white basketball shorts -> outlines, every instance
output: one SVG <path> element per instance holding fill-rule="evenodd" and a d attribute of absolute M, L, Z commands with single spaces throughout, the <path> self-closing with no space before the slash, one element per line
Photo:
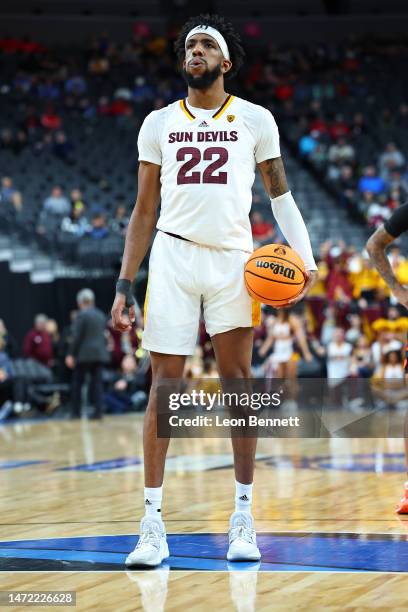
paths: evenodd
<path fill-rule="evenodd" d="M 202 306 L 207 333 L 211 336 L 240 327 L 250 327 L 260 324 L 260 304 L 251 299 L 245 288 L 244 279 L 244 267 L 249 255 L 245 251 L 220 249 L 203 246 L 171 236 L 159 230 L 153 244 L 150 257 L 148 282 L 144 310 L 145 325 L 142 341 L 143 348 L 150 351 L 178 355 L 193 355 L 197 340 L 199 323 Z"/>

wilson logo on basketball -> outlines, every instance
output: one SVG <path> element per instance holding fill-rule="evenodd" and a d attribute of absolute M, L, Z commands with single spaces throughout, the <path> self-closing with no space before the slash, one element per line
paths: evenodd
<path fill-rule="evenodd" d="M 292 268 L 286 267 L 281 264 L 277 264 L 277 263 L 258 260 L 256 263 L 256 268 L 269 268 L 275 275 L 279 274 L 294 281 L 295 275 L 295 270 Z"/>

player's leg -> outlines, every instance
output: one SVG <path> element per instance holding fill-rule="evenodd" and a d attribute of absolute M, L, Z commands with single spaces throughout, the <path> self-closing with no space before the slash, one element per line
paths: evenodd
<path fill-rule="evenodd" d="M 239 379 L 244 378 L 249 379 L 251 375 L 251 361 L 253 342 L 253 328 L 239 328 L 222 333 L 214 335 L 212 339 L 218 370 L 222 379 Z M 253 480 L 254 466 L 257 438 L 239 438 L 233 437 L 232 441 L 234 460 L 235 477 L 237 481 L 243 484 L 252 484 Z"/>
<path fill-rule="evenodd" d="M 163 482 L 165 459 L 169 443 L 169 438 L 157 438 L 157 388 L 160 380 L 167 379 L 182 379 L 186 357 L 183 355 L 170 355 L 151 352 L 152 382 L 147 409 L 145 414 L 143 435 L 145 487 L 150 488 L 157 488 L 162 486 Z"/>
<path fill-rule="evenodd" d="M 157 431 L 158 399 L 157 394 L 158 386 L 163 379 L 182 379 L 186 356 L 172 355 L 151 352 L 152 378 L 152 383 L 144 421 L 143 439 L 144 455 L 144 468 L 145 484 L 144 493 L 145 515 L 142 519 L 140 527 L 140 536 L 135 549 L 128 556 L 126 560 L 126 566 L 156 566 L 169 556 L 165 527 L 161 515 L 163 481 L 166 456 L 169 444 L 169 438 L 158 438 Z"/>
<path fill-rule="evenodd" d="M 207 330 L 212 339 L 220 375 L 224 378 L 246 379 L 250 377 L 253 339 L 253 326 L 260 324 L 260 305 L 252 300 L 246 290 L 244 282 L 244 267 L 249 254 L 238 251 L 222 251 L 209 249 L 206 255 L 204 264 L 207 271 L 208 288 L 203 294 L 204 315 Z M 237 438 L 232 439 L 236 482 L 235 509 L 230 522 L 230 545 L 227 558 L 231 560 L 243 559 L 250 560 L 258 559 L 260 554 L 256 544 L 256 539 L 251 512 L 253 478 L 256 438 Z"/>
<path fill-rule="evenodd" d="M 232 515 L 230 521 L 228 560 L 257 560 L 261 557 L 256 542 L 256 538 L 251 511 L 254 468 L 257 439 L 253 437 L 232 437 L 232 441 L 236 487 L 235 506 L 235 511 Z M 231 330 L 211 336 L 219 373 L 224 382 L 228 385 L 228 379 L 248 379 L 251 375 L 251 362 L 253 342 L 253 330 L 250 326 Z"/>
<path fill-rule="evenodd" d="M 157 437 L 157 392 L 160 381 L 164 379 L 180 379 L 183 373 L 186 356 L 194 353 L 198 329 L 200 310 L 200 295 L 195 292 L 192 283 L 192 271 L 198 266 L 196 245 L 172 237 L 159 232 L 155 239 L 150 258 L 148 287 L 145 305 L 145 326 L 142 343 L 143 348 L 150 351 L 152 370 L 152 384 L 144 423 L 145 515 L 141 523 L 141 534 L 135 550 L 127 557 L 126 565 L 142 565 L 153 566 L 158 565 L 169 555 L 164 524 L 161 517 L 162 490 L 165 461 L 169 440 Z"/>

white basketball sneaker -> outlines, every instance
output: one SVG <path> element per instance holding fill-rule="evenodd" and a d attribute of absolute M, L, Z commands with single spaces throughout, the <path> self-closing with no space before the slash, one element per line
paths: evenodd
<path fill-rule="evenodd" d="M 125 564 L 127 567 L 134 566 L 148 566 L 150 567 L 159 566 L 163 560 L 169 557 L 169 551 L 163 522 L 159 519 L 154 517 L 145 516 L 142 520 L 140 526 L 140 534 L 138 542 L 133 552 L 130 553 L 126 559 Z"/>
<path fill-rule="evenodd" d="M 253 527 L 253 516 L 247 512 L 242 511 L 238 511 L 233 513 L 230 519 L 229 542 L 229 549 L 227 555 L 227 561 L 256 561 L 260 559 L 261 555 L 256 542 L 256 533 Z"/>

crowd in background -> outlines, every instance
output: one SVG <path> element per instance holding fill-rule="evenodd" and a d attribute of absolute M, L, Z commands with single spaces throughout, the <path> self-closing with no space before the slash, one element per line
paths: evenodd
<path fill-rule="evenodd" d="M 277 377 L 292 380 L 298 377 L 317 377 L 334 379 L 339 383 L 349 378 L 367 378 L 403 381 L 406 338 L 408 329 L 408 318 L 403 308 L 395 302 L 387 287 L 366 256 L 343 243 L 333 244 L 329 241 L 322 244 L 318 260 L 319 275 L 318 281 L 304 301 L 292 309 L 276 311 L 267 305 L 262 307 L 262 323 L 255 331 L 252 371 L 254 377 Z M 56 322 L 43 314 L 36 315 L 32 330 L 27 331 L 22 348 L 18 347 L 7 331 L 5 323 L 0 320 L 0 403 L 17 404 L 17 411 L 36 409 L 48 412 L 60 409 L 64 401 L 69 404 L 70 369 L 66 365 L 66 357 L 70 352 L 72 333 L 77 311 L 71 311 L 71 324 L 60 331 Z M 136 325 L 131 331 L 121 334 L 113 330 L 110 319 L 106 318 L 105 338 L 110 360 L 104 368 L 104 411 L 115 413 L 143 409 L 146 404 L 150 378 L 148 354 L 141 348 L 143 320 L 139 310 Z M 201 322 L 195 354 L 187 359 L 185 374 L 186 378 L 212 378 L 217 376 L 213 349 L 203 321 Z M 19 398 L 16 403 L 12 384 L 19 356 L 42 367 L 36 375 L 51 384 L 38 392 L 18 386 Z M 399 246 L 394 246 L 388 256 L 396 276 L 402 284 L 408 283 L 408 259 L 401 255 Z M 19 369 L 16 379 L 24 377 Z M 11 414 L 9 410 L 0 414 Z M 44 370 L 50 373 L 44 377 Z"/>
<path fill-rule="evenodd" d="M 79 245 L 92 242 L 100 261 L 102 245 L 112 236 L 121 237 L 114 253 L 121 252 L 135 190 L 137 129 L 146 114 L 184 96 L 186 86 L 176 69 L 172 47 L 175 31 L 165 37 L 153 35 L 147 25 L 137 23 L 131 41 L 121 45 L 111 41 L 107 35 L 98 36 L 83 50 L 49 49 L 34 42 L 0 39 L 0 106 L 5 109 L 0 120 L 0 152 L 6 162 L 1 167 L 0 216 L 50 248 L 54 245 L 68 258 L 71 252 L 66 246 L 71 238 Z M 354 221 L 376 228 L 405 200 L 408 189 L 406 148 L 408 144 L 408 91 L 404 77 L 408 47 L 400 42 L 372 41 L 291 47 L 258 44 L 255 36 L 241 75 L 234 88 L 238 94 L 272 109 L 283 137 L 308 170 L 334 195 L 339 206 L 346 209 Z M 350 377 L 402 378 L 405 341 L 408 321 L 364 253 L 341 240 L 323 243 L 318 254 L 319 280 L 302 305 L 292 311 L 276 312 L 264 306 L 261 326 L 255 330 L 253 376 L 326 376 L 340 380 Z M 36 407 L 50 412 L 68 400 L 70 373 L 64 362 L 69 349 L 71 325 L 60 331 L 56 322 L 39 313 L 21 348 L 16 346 L 6 329 L 7 322 L 0 324 L 0 405 L 17 405 L 19 411 Z M 104 372 L 105 410 L 116 412 L 143 407 L 145 399 L 134 399 L 136 390 L 148 390 L 148 359 L 140 346 L 142 322 L 139 315 L 137 328 L 128 334 L 117 334 L 107 321 L 106 340 L 111 360 Z M 251 222 L 255 245 L 283 239 L 272 219 L 270 209 L 257 206 L 261 196 L 255 192 Z M 187 361 L 186 376 L 215 376 L 214 356 L 208 336 L 201 325 L 196 354 Z M 24 384 L 18 364 L 22 357 L 51 373 L 43 394 Z M 408 284 L 408 261 L 397 244 L 389 253 L 394 272 L 402 284 Z M 117 158 L 104 159 L 106 148 L 116 146 Z M 43 171 L 29 170 L 38 162 Z"/>

